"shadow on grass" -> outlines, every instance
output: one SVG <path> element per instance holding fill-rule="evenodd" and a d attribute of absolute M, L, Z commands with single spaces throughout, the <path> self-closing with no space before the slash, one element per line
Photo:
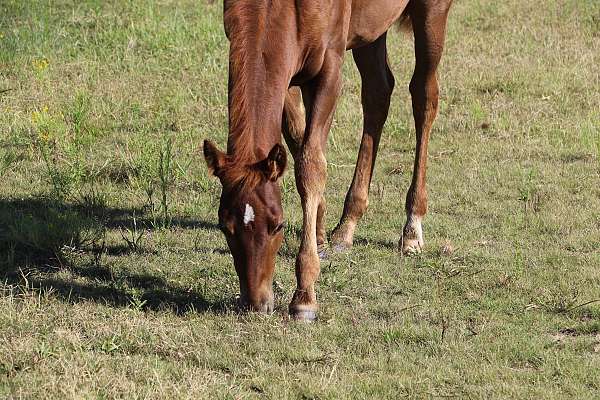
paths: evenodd
<path fill-rule="evenodd" d="M 135 224 L 139 227 L 149 230 L 156 229 L 156 225 L 152 219 L 148 218 L 136 218 L 134 224 L 133 209 L 129 214 L 124 217 L 117 217 L 109 220 L 104 223 L 104 226 L 109 229 L 133 229 Z M 197 220 L 189 218 L 172 218 L 170 221 L 170 228 L 195 229 L 218 230 L 218 225 L 214 223 L 205 221 Z"/>
<path fill-rule="evenodd" d="M 354 240 L 354 245 L 365 246 L 363 247 L 370 246 L 375 246 L 380 248 L 392 250 L 397 251 L 398 249 L 398 241 L 392 241 L 377 239 L 362 237 L 356 237 Z"/>
<path fill-rule="evenodd" d="M 210 313 L 220 314 L 235 309 L 235 303 L 233 299 L 228 300 L 224 299 L 216 302 L 208 300 L 199 294 L 168 284 L 165 280 L 151 276 L 133 274 L 119 277 L 116 281 L 108 279 L 102 279 L 90 272 L 82 273 L 95 283 L 83 283 L 63 279 L 50 275 L 42 279 L 29 279 L 30 285 L 43 291 L 50 290 L 54 296 L 66 302 L 73 303 L 84 301 L 90 301 L 114 307 L 131 307 L 143 310 L 168 311 L 181 316 L 189 312 Z M 131 296 L 131 290 L 142 292 L 139 296 Z M 119 287 L 123 285 L 130 289 L 125 291 Z M 70 269 L 75 274 L 83 271 Z"/>
<path fill-rule="evenodd" d="M 133 227 L 136 210 L 121 208 L 112 208 L 86 203 L 73 205 L 51 199 L 39 198 L 22 199 L 0 199 L 0 279 L 9 284 L 22 284 L 26 273 L 29 285 L 41 290 L 51 291 L 56 297 L 68 302 L 93 301 L 117 307 L 135 306 L 141 309 L 166 310 L 179 314 L 192 310 L 198 312 L 224 312 L 231 308 L 233 301 L 224 300 L 213 302 L 195 292 L 171 285 L 160 277 L 138 274 L 120 274 L 116 277 L 111 270 L 101 265 L 102 254 L 125 255 L 134 250 L 124 246 L 104 246 L 104 234 L 106 229 Z M 213 223 L 188 219 L 173 219 L 172 226 L 188 229 L 218 229 Z M 73 252 L 90 256 L 91 262 L 86 266 L 74 266 L 69 261 L 69 255 Z M 137 226 L 149 230 L 153 225 L 145 220 L 136 219 Z M 58 272 L 68 270 L 74 278 L 70 279 L 63 278 Z"/>
<path fill-rule="evenodd" d="M 208 253 L 217 254 L 225 256 L 229 256 L 231 254 L 229 249 L 221 247 L 210 248 L 202 246 L 195 246 L 195 251 L 202 253 Z"/>

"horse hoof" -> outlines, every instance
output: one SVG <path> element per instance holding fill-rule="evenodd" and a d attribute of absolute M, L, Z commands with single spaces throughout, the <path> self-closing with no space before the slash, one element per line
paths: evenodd
<path fill-rule="evenodd" d="M 412 215 L 410 215 L 404 228 L 402 236 L 399 245 L 402 254 L 410 256 L 411 255 L 416 255 L 420 254 L 424 245 L 422 225 L 421 222 L 421 217 Z"/>
<path fill-rule="evenodd" d="M 346 253 L 350 251 L 352 247 L 352 245 L 351 243 L 341 242 L 332 246 L 334 252 L 337 253 Z"/>
<path fill-rule="evenodd" d="M 352 247 L 353 243 L 353 234 L 354 230 L 350 225 L 340 223 L 332 232 L 330 241 L 333 252 L 338 253 L 345 253 L 349 251 Z"/>
<path fill-rule="evenodd" d="M 328 257 L 328 249 L 326 245 L 318 245 L 317 252 L 318 255 L 320 260 L 326 260 Z"/>
<path fill-rule="evenodd" d="M 421 254 L 423 245 L 419 240 L 415 239 L 405 239 L 400 241 L 400 243 L 402 254 L 407 256 L 411 256 Z"/>
<path fill-rule="evenodd" d="M 297 310 L 299 311 L 295 311 L 290 314 L 292 318 L 293 319 L 297 321 L 306 322 L 310 323 L 311 322 L 315 322 L 317 319 L 317 313 L 316 311 L 308 310 Z"/>

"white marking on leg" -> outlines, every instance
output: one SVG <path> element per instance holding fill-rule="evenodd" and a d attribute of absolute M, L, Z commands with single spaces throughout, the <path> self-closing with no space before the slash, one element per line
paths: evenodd
<path fill-rule="evenodd" d="M 245 207 L 244 218 L 243 216 L 244 225 L 248 225 L 249 223 L 254 221 L 255 217 L 254 211 L 252 207 L 248 204 L 246 204 Z"/>
<path fill-rule="evenodd" d="M 422 226 L 421 224 L 422 218 L 421 216 L 409 215 L 407 222 L 403 231 L 403 237 L 401 240 L 403 253 L 408 254 L 415 254 L 420 253 L 422 248 L 424 244 Z"/>
<path fill-rule="evenodd" d="M 409 218 L 409 222 L 408 224 L 412 229 L 415 235 L 415 239 L 421 244 L 423 243 L 423 236 L 422 225 L 421 220 L 422 222 L 422 217 L 420 216 L 411 215 Z"/>

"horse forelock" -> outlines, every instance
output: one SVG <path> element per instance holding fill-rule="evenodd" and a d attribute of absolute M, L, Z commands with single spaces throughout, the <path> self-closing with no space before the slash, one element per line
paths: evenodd
<path fill-rule="evenodd" d="M 262 183 L 266 179 L 263 173 L 254 165 L 239 165 L 236 161 L 230 160 L 226 165 L 222 167 L 219 173 L 219 177 L 226 192 L 244 193 L 253 190 Z"/>

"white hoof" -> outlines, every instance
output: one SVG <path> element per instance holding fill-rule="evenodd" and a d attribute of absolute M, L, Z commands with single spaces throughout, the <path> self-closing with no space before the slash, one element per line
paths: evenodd
<path fill-rule="evenodd" d="M 409 216 L 406 224 L 403 230 L 403 234 L 402 238 L 400 242 L 401 250 L 404 255 L 415 255 L 420 254 L 424 246 L 423 234 L 421 222 L 421 217 L 415 216 Z"/>
<path fill-rule="evenodd" d="M 402 253 L 408 256 L 421 254 L 423 245 L 416 240 L 412 240 L 404 239 L 402 242 Z"/>

